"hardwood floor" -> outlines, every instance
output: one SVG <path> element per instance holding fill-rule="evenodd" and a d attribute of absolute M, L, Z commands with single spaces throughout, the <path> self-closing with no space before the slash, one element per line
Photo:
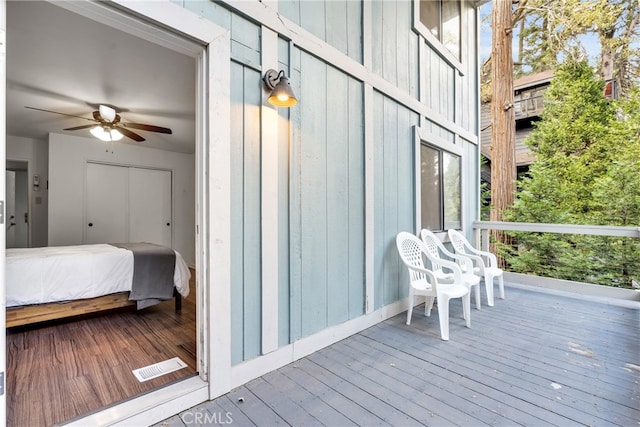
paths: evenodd
<path fill-rule="evenodd" d="M 195 289 L 194 274 L 192 270 L 191 292 L 188 298 L 184 298 L 181 312 L 175 312 L 173 300 L 137 312 L 132 309 L 122 309 L 74 319 L 7 330 L 7 426 L 47 426 L 66 421 L 196 374 Z M 135 377 L 131 371 L 174 357 L 182 359 L 189 367 L 141 383 Z"/>

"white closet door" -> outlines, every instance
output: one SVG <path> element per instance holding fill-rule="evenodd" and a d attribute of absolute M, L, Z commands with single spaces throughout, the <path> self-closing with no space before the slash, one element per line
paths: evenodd
<path fill-rule="evenodd" d="M 172 223 L 171 219 L 172 205 L 172 177 L 170 171 L 138 168 L 130 168 L 129 183 L 129 207 L 130 205 L 129 218 L 130 242 L 146 242 L 160 244 L 168 247 L 172 247 Z"/>
<path fill-rule="evenodd" d="M 103 164 L 87 163 L 86 198 L 85 242 L 89 244 L 98 243 L 121 243 L 128 242 L 129 192 L 129 168 Z"/>

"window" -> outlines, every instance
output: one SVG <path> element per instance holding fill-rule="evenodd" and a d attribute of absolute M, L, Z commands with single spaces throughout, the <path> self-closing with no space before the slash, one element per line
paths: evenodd
<path fill-rule="evenodd" d="M 460 60 L 461 26 L 460 20 L 461 12 L 460 0 L 420 0 L 419 7 L 420 22 L 431 32 L 435 38 L 447 48 L 456 59 Z"/>
<path fill-rule="evenodd" d="M 444 231 L 450 228 L 461 229 L 461 157 L 421 141 L 420 146 L 420 199 L 421 203 L 420 228 L 426 228 L 432 231 Z"/>

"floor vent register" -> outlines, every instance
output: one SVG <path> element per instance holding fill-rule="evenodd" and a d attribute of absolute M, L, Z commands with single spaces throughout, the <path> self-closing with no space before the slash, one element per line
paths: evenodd
<path fill-rule="evenodd" d="M 136 369 L 132 371 L 139 382 L 143 382 L 187 367 L 187 364 L 178 357 L 177 357 L 151 365 L 142 368 Z"/>

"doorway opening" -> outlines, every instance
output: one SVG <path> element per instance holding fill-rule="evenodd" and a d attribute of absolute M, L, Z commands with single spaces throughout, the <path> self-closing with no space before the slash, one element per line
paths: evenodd
<path fill-rule="evenodd" d="M 181 311 L 177 312 L 171 300 L 140 311 L 125 308 L 14 328 L 7 331 L 7 425 L 49 425 L 63 423 L 185 379 L 203 375 L 204 358 L 200 355 L 203 339 L 197 317 L 203 318 L 198 266 L 200 262 L 196 257 L 198 242 L 194 226 L 180 224 L 180 215 L 194 221 L 196 201 L 195 187 L 199 174 L 199 155 L 195 148 L 198 137 L 191 135 L 191 153 L 182 151 L 175 154 L 159 145 L 148 150 L 167 151 L 160 158 L 181 158 L 181 165 L 140 163 L 140 158 L 148 159 L 153 156 L 140 154 L 137 159 L 130 158 L 115 162 L 146 171 L 150 168 L 171 171 L 170 184 L 175 195 L 189 194 L 191 203 L 172 199 L 171 241 L 175 247 L 177 240 L 188 253 L 191 278 L 189 296 L 183 300 Z M 72 78 L 70 74 L 57 85 L 52 83 L 40 86 L 19 81 L 15 67 L 30 58 L 39 57 L 48 61 L 46 68 L 24 63 L 31 70 L 40 69 L 40 73 L 32 82 L 55 75 L 52 58 L 26 50 L 17 52 L 7 50 L 8 114 L 42 99 L 57 103 L 56 111 L 71 103 L 79 115 L 93 103 L 106 101 L 81 95 L 58 92 L 63 87 L 84 87 L 81 78 Z M 69 135 L 63 130 L 76 124 L 56 123 L 54 116 L 40 120 L 52 126 L 45 135 L 24 135 L 15 127 L 8 129 L 7 146 L 25 141 L 38 152 L 34 171 L 38 171 L 38 160 L 51 167 L 56 157 L 70 154 L 55 152 L 50 134 L 57 134 L 53 139 L 70 141 L 86 154 L 83 165 L 63 163 L 63 172 L 86 167 L 89 160 L 105 164 L 105 157 L 116 152 L 115 145 L 110 145 L 111 153 L 94 154 L 96 142 L 79 134 Z M 100 23 L 46 2 L 7 2 L 8 39 L 12 37 L 14 26 L 25 25 L 12 8 L 48 8 L 46 12 L 30 11 L 28 17 L 56 21 L 57 32 L 69 31 L 73 25 L 62 25 L 50 16 L 64 14 L 89 32 L 85 35 L 70 37 L 96 47 L 100 42 L 91 41 L 91 36 L 99 38 L 103 29 Z M 40 191 L 47 191 L 48 212 L 45 243 L 57 247 L 60 228 L 51 226 L 52 222 L 70 224 L 73 218 L 59 215 L 58 208 L 70 200 L 55 200 L 45 183 L 62 169 L 43 168 L 47 174 L 39 174 Z M 177 357 L 188 366 L 142 382 L 135 377 L 135 370 Z M 189 111 L 191 131 L 195 134 L 197 104 L 195 90 L 197 54 L 188 55 L 194 67 L 186 73 L 193 86 L 191 94 L 193 110 Z M 122 54 L 125 46 L 134 45 L 134 41 L 115 41 L 138 37 L 110 27 L 113 36 L 100 39 L 109 41 L 108 48 L 113 48 Z M 140 88 L 143 80 L 150 77 L 135 66 L 129 69 L 127 76 Z M 62 37 L 56 41 L 66 49 L 52 49 L 52 56 L 66 56 L 71 50 L 68 39 Z M 118 92 L 118 84 L 126 84 L 121 78 L 113 84 L 102 80 L 100 90 Z M 28 183 L 29 172 L 23 180 L 21 165 L 14 165 L 15 181 Z M 186 112 L 156 109 L 157 115 L 165 119 L 174 112 L 184 119 Z M 55 179 L 54 184 L 71 187 L 77 183 Z M 139 90 L 131 92 L 138 102 L 147 92 Z M 84 67 L 90 61 L 74 62 L 66 60 L 77 68 Z M 150 50 L 138 51 L 138 58 L 148 59 Z M 105 76 L 115 72 L 102 63 Z M 81 76 L 96 77 L 97 73 L 85 72 Z M 133 115 L 135 103 L 126 103 Z M 128 147 L 127 151 L 145 149 L 141 147 Z M 80 55 L 87 55 L 87 50 L 77 49 Z M 85 2 L 72 2 L 71 8 Z M 17 100 L 20 95 L 26 96 L 24 101 Z M 164 95 L 176 102 L 176 97 Z M 162 60 L 165 65 L 175 62 Z M 80 208 L 80 219 L 85 214 Z M 19 219 L 19 209 L 14 216 Z M 39 197 L 32 191 L 32 198 Z"/>
<path fill-rule="evenodd" d="M 6 203 L 5 207 L 6 211 L 6 248 L 25 248 L 30 246 L 29 233 L 30 235 L 29 196 L 29 188 L 28 161 L 7 160 L 6 165 Z"/>

